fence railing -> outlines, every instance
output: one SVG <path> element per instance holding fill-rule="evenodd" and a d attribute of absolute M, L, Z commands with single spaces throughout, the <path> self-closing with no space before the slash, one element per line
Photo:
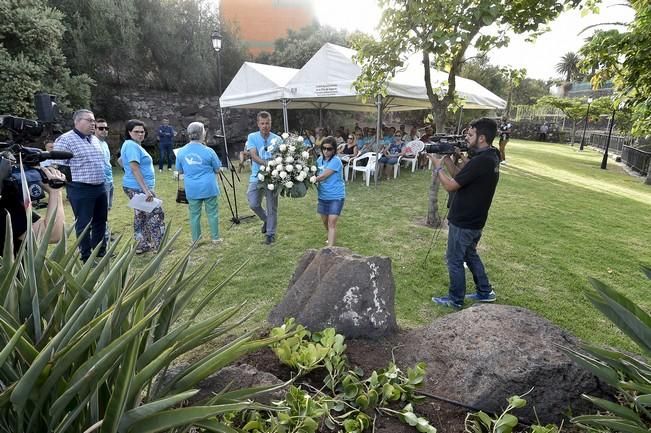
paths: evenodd
<path fill-rule="evenodd" d="M 619 154 L 621 155 L 624 146 L 631 146 L 634 139 L 630 137 L 615 135 L 611 135 L 611 139 L 609 148 L 609 152 Z M 591 146 L 596 147 L 600 149 L 605 150 L 606 145 L 608 137 L 608 134 L 604 133 L 591 133 L 589 143 Z"/>
<path fill-rule="evenodd" d="M 621 154 L 622 160 L 625 164 L 634 170 L 643 175 L 648 175 L 651 161 L 651 152 L 647 152 L 630 146 L 624 146 Z"/>
<path fill-rule="evenodd" d="M 612 135 L 609 148 L 609 153 L 620 155 L 623 163 L 635 171 L 643 175 L 647 175 L 650 169 L 651 157 L 651 152 L 644 151 L 631 146 L 635 138 L 623 136 Z M 608 134 L 602 133 L 590 133 L 588 141 L 589 145 L 600 149 L 605 150 Z"/>

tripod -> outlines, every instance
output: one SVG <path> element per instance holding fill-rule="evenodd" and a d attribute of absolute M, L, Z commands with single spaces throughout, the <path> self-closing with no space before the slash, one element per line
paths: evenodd
<path fill-rule="evenodd" d="M 229 228 L 236 224 L 238 225 L 245 219 L 253 218 L 255 215 L 249 215 L 240 217 L 239 215 L 237 201 L 237 196 L 235 188 L 235 179 L 239 182 L 241 181 L 239 176 L 236 172 L 228 154 L 226 154 L 226 160 L 231 174 L 230 179 L 219 170 L 219 178 L 222 184 L 222 188 L 226 197 L 227 201 L 232 217 L 230 220 L 232 224 Z M 233 198 L 232 203 L 229 193 L 230 188 Z"/>

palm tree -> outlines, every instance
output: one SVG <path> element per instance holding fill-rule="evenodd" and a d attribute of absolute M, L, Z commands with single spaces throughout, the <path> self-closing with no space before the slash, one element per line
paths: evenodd
<path fill-rule="evenodd" d="M 561 61 L 556 65 L 555 70 L 560 74 L 565 75 L 565 82 L 571 82 L 572 78 L 579 74 L 579 69 L 578 65 L 581 59 L 576 53 L 572 52 L 568 52 L 561 57 Z"/>

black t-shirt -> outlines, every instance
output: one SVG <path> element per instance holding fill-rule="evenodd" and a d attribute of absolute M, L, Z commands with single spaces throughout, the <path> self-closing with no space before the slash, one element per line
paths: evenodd
<path fill-rule="evenodd" d="M 453 179 L 462 187 L 457 190 L 451 203 L 448 219 L 450 223 L 458 227 L 468 229 L 482 229 L 486 222 L 489 210 L 499 178 L 499 169 L 500 163 L 498 151 L 494 147 L 490 147 L 485 150 L 480 151 L 473 156 Z"/>
<path fill-rule="evenodd" d="M 25 209 L 19 200 L 3 198 L 0 198 L 0 257 L 3 253 L 4 249 L 6 222 L 6 215 L 9 214 L 11 218 L 14 249 L 14 255 L 18 252 L 22 242 L 23 241 L 18 238 L 25 233 L 27 229 L 27 219 Z M 32 215 L 32 223 L 36 222 L 40 217 L 34 213 Z"/>

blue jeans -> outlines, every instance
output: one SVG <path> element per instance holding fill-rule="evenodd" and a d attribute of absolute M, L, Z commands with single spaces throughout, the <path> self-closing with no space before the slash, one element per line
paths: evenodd
<path fill-rule="evenodd" d="M 275 235 L 276 232 L 277 218 L 278 194 L 273 191 L 258 189 L 258 185 L 257 182 L 250 182 L 247 191 L 247 198 L 249 205 L 252 210 L 266 225 L 266 236 Z M 266 211 L 261 205 L 263 195 L 265 197 L 266 203 Z"/>
<path fill-rule="evenodd" d="M 104 238 L 106 230 L 108 209 L 108 201 L 104 184 L 93 185 L 76 182 L 69 182 L 67 185 L 67 196 L 73 210 L 75 218 L 75 230 L 78 237 L 89 224 L 91 229 L 82 238 L 79 244 L 79 248 L 82 261 L 86 261 L 89 257 L 92 249 L 101 244 L 99 255 L 104 256 L 106 245 Z"/>
<path fill-rule="evenodd" d="M 168 168 L 172 168 L 172 157 L 173 159 L 172 143 L 167 144 L 159 144 L 160 155 L 159 156 L 159 169 L 162 170 L 164 163 L 164 158 L 168 159 L 167 160 Z"/>
<path fill-rule="evenodd" d="M 464 229 L 449 223 L 447 249 L 446 256 L 450 282 L 449 289 L 449 297 L 454 303 L 463 304 L 466 291 L 466 285 L 464 263 L 466 263 L 473 276 L 477 293 L 481 295 L 487 295 L 491 292 L 492 288 L 487 277 L 484 266 L 476 250 L 477 245 L 481 237 L 482 229 Z"/>

